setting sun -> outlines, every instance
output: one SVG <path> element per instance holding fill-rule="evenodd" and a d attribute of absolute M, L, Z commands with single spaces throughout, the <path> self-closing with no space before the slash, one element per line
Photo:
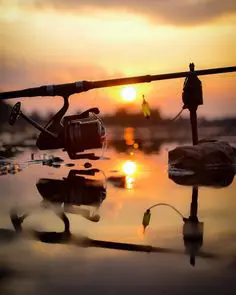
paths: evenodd
<path fill-rule="evenodd" d="M 121 91 L 121 95 L 124 101 L 129 102 L 133 102 L 136 98 L 136 90 L 135 88 L 131 86 L 126 86 L 128 87 L 124 87 Z"/>

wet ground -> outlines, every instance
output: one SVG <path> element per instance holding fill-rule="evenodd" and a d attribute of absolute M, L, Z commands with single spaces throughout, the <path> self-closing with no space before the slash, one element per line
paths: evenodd
<path fill-rule="evenodd" d="M 233 178 L 223 187 L 195 187 L 179 185 L 168 178 L 168 150 L 174 148 L 177 143 L 161 145 L 159 151 L 139 151 L 138 146 L 129 153 L 122 153 L 110 145 L 105 155 L 111 160 L 99 160 L 92 163 L 93 167 L 102 170 L 107 178 L 115 176 L 105 183 L 103 173 L 97 173 L 94 177 L 79 174 L 75 170 L 84 170 L 84 160 L 76 161 L 74 167 L 62 166 L 58 168 L 37 164 L 26 166 L 19 172 L 0 176 L 0 286 L 1 294 L 162 294 L 235 294 L 236 286 L 236 182 Z M 91 239 L 88 243 L 74 243 L 63 239 L 42 241 L 30 235 L 16 234 L 10 219 L 10 211 L 16 207 L 21 214 L 31 213 L 22 224 L 22 233 L 36 231 L 63 233 L 64 227 L 62 220 L 56 215 L 63 208 L 73 213 L 67 213 L 70 223 L 70 232 L 81 241 L 87 237 Z M 150 223 L 144 235 L 142 225 L 143 215 L 147 208 L 157 203 L 169 204 L 178 210 L 184 217 L 189 218 L 192 203 L 192 211 L 202 224 L 193 240 L 187 240 L 183 238 L 184 221 L 174 210 L 166 206 L 159 206 L 152 209 Z M 157 247 L 154 253 L 145 253 L 132 250 L 129 243 Z M 15 157 L 21 163 L 31 158 L 32 149 L 26 149 Z M 66 164 L 71 162 L 64 153 L 56 151 L 52 154 L 64 159 Z M 54 201 L 53 206 L 45 205 L 40 207 L 43 199 Z M 109 247 L 122 247 L 127 250 L 107 249 Z M 68 202 L 73 208 L 65 206 Z M 40 158 L 40 152 L 34 156 Z M 116 244 L 107 244 L 108 240 Z M 146 252 L 152 248 L 143 248 Z M 123 247 L 118 243 L 126 243 Z M 193 190 L 195 195 L 192 200 Z"/>

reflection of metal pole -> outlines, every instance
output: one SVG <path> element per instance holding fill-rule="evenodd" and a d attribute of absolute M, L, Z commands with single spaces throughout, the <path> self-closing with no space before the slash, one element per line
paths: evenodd
<path fill-rule="evenodd" d="M 190 210 L 190 214 L 189 221 L 195 224 L 195 226 L 198 226 L 198 219 L 197 215 L 198 209 L 198 188 L 197 186 L 193 186 L 192 191 L 192 198 Z M 190 250 L 190 264 L 194 266 L 195 265 L 195 261 L 196 251 L 194 246 L 191 252 Z"/>
<path fill-rule="evenodd" d="M 198 219 L 197 215 L 198 211 L 198 188 L 197 186 L 193 186 L 192 191 L 192 199 L 191 203 L 190 212 L 189 221 L 195 224 L 195 226 L 198 226 Z M 195 249 L 192 249 L 192 251 L 190 251 L 190 264 L 194 266 L 195 264 L 195 256 L 196 254 Z M 193 143 L 194 145 L 194 142 Z"/>
<path fill-rule="evenodd" d="M 197 218 L 198 208 L 198 188 L 197 186 L 193 186 L 192 191 L 192 198 L 190 210 L 190 215 L 189 220 L 193 222 L 198 222 L 198 216 Z"/>
<path fill-rule="evenodd" d="M 190 209 L 190 214 L 189 218 L 185 221 L 183 229 L 183 235 L 185 247 L 190 256 L 190 263 L 193 267 L 195 264 L 195 258 L 201 247 L 203 243 L 203 223 L 199 222 L 197 214 L 198 212 L 198 188 L 197 186 L 193 186 L 192 191 L 192 197 Z"/>

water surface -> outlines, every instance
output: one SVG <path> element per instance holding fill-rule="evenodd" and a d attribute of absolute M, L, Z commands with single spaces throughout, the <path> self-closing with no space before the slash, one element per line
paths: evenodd
<path fill-rule="evenodd" d="M 9 215 L 10 210 L 14 207 L 20 207 L 22 211 L 37 208 L 42 200 L 42 196 L 36 186 L 39 180 L 44 178 L 59 180 L 58 184 L 68 177 L 70 169 L 83 169 L 84 161 L 77 161 L 74 168 L 65 167 L 57 168 L 39 165 L 30 165 L 14 175 L 9 174 L 0 177 L 1 206 L 0 225 L 0 289 L 11 294 L 76 294 L 80 293 L 115 294 L 126 293 L 143 294 L 147 292 L 153 294 L 183 294 L 216 293 L 235 294 L 236 286 L 235 280 L 236 254 L 236 183 L 234 179 L 229 186 L 221 188 L 198 187 L 198 220 L 204 223 L 203 244 L 200 249 L 207 257 L 197 257 L 194 268 L 191 263 L 183 241 L 183 220 L 169 207 L 157 207 L 152 210 L 151 222 L 144 235 L 142 228 L 142 218 L 146 209 L 156 203 L 163 202 L 176 207 L 184 216 L 189 217 L 192 198 L 192 187 L 178 185 L 168 178 L 168 150 L 174 148 L 178 143 L 168 143 L 150 148 L 150 143 L 146 142 L 145 148 L 126 149 L 123 145 L 109 146 L 106 155 L 111 160 L 99 160 L 93 163 L 93 168 L 102 169 L 107 177 L 126 173 L 126 188 L 118 187 L 107 181 L 106 196 L 99 209 L 83 206 L 100 215 L 100 222 L 92 222 L 78 214 L 67 214 L 70 221 L 71 232 L 76 235 L 82 235 L 96 240 L 144 244 L 173 250 L 172 253 L 142 253 L 89 247 L 85 248 L 72 245 L 54 244 L 20 238 L 11 241 L 4 238 L 5 229 L 13 229 Z M 63 231 L 63 222 L 49 209 L 41 210 L 37 209 L 22 223 L 25 230 L 33 229 L 43 231 Z M 32 151 L 26 148 L 23 153 L 17 155 L 17 161 L 29 160 Z M 62 157 L 67 162 L 71 162 L 65 153 L 55 151 L 53 154 Z M 96 179 L 103 181 L 103 173 L 95 175 Z"/>

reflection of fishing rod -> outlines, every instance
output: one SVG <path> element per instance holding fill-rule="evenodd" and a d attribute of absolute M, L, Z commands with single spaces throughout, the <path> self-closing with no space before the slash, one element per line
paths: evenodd
<path fill-rule="evenodd" d="M 144 252 L 155 253 L 177 254 L 179 255 L 184 254 L 186 253 L 181 250 L 173 249 L 169 248 L 165 248 L 147 245 L 134 244 L 130 243 L 115 242 L 109 241 L 96 240 L 88 238 L 80 239 L 82 238 L 77 238 L 72 236 L 72 244 L 79 246 L 94 247 L 104 248 L 111 249 L 119 250 L 132 251 Z M 201 251 L 199 251 L 196 256 L 202 257 L 203 258 L 207 258 L 211 259 L 218 258 L 218 255 Z"/>
<path fill-rule="evenodd" d="M 26 230 L 22 231 L 19 228 L 15 231 L 8 229 L 0 229 L 1 242 L 4 242 L 4 236 L 6 242 L 14 241 L 16 238 L 20 237 L 32 240 L 40 241 L 44 243 L 57 244 L 64 244 L 73 245 L 79 247 L 92 247 L 125 251 L 137 252 L 154 253 L 172 254 L 181 255 L 186 254 L 182 250 L 158 247 L 149 245 L 147 245 L 110 241 L 98 240 L 87 237 L 81 236 L 77 236 L 65 231 L 63 232 L 41 232 L 33 230 Z M 218 259 L 221 257 L 216 254 L 200 251 L 195 255 L 201 258 L 208 259 Z"/>
<path fill-rule="evenodd" d="M 189 76 L 189 71 L 184 72 L 170 73 L 164 74 L 150 75 L 138 76 L 123 78 L 112 79 L 97 81 L 80 81 L 72 83 L 53 85 L 49 85 L 26 89 L 13 91 L 5 92 L 0 93 L 0 99 L 6 99 L 24 97 L 47 96 L 60 96 L 67 97 L 76 93 L 81 93 L 92 89 L 123 85 L 129 84 L 146 83 L 150 82 L 170 79 L 183 78 Z M 230 67 L 216 68 L 210 69 L 196 70 L 195 73 L 197 75 L 205 75 L 218 74 L 223 73 L 236 72 L 236 66 L 232 66 Z"/>
<path fill-rule="evenodd" d="M 4 229 L 0 229 L 0 241 L 4 241 L 4 236 L 7 243 L 8 242 L 18 237 L 22 237 L 27 239 L 39 241 L 46 243 L 61 244 L 67 244 L 74 245 L 80 247 L 91 247 L 111 249 L 127 251 L 143 252 L 152 253 L 161 253 L 182 255 L 183 254 L 190 254 L 182 250 L 167 248 L 158 247 L 149 245 L 136 244 L 130 243 L 125 243 L 113 241 L 96 240 L 84 236 L 71 234 L 70 229 L 70 223 L 64 212 L 59 210 L 57 214 L 64 223 L 64 231 L 60 232 L 41 232 L 33 230 L 23 230 L 22 225 L 23 221 L 29 215 L 27 214 L 20 216 L 17 215 L 15 210 L 11 210 L 11 215 L 10 215 L 12 223 L 15 229 L 15 231 Z M 221 257 L 216 254 L 204 252 L 199 249 L 193 255 L 203 258 L 212 259 L 217 259 Z"/>

